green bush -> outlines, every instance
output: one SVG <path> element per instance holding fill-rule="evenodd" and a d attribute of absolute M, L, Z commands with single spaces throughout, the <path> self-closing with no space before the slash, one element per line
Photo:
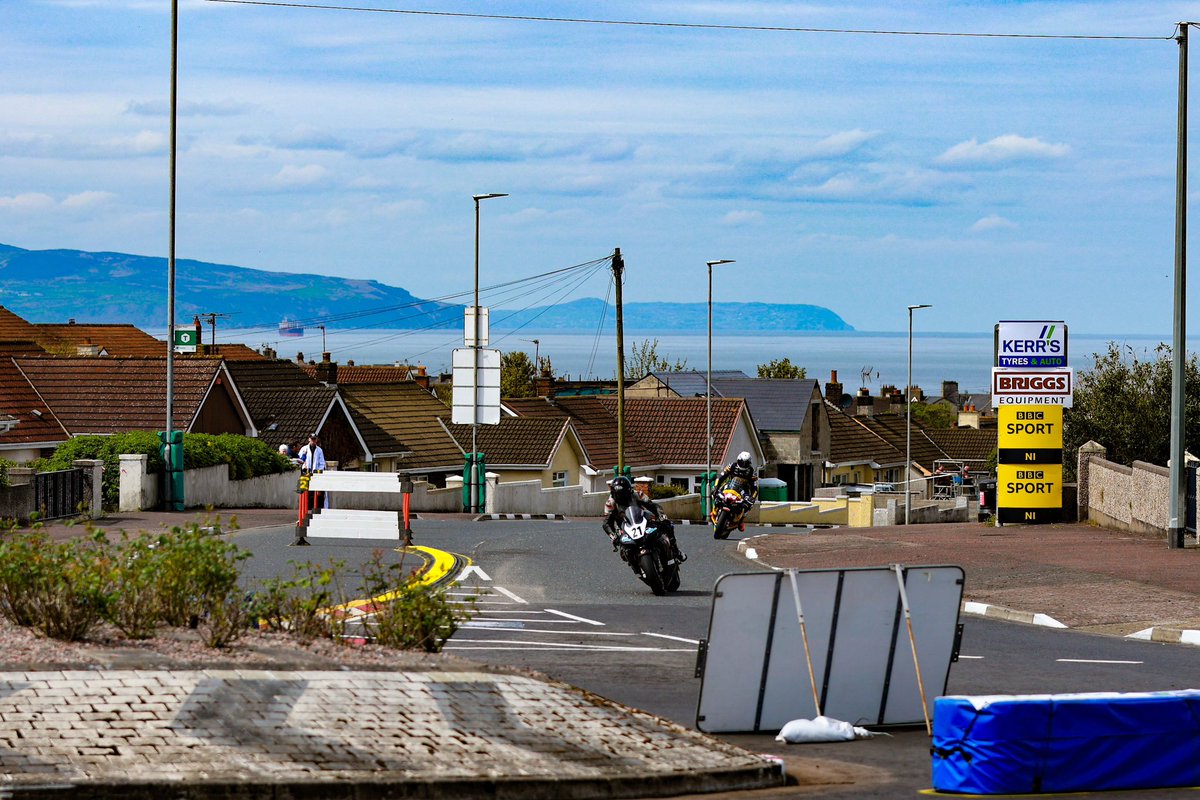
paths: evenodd
<path fill-rule="evenodd" d="M 651 487 L 651 495 L 652 499 L 661 499 L 679 496 L 688 493 L 685 488 L 672 484 L 653 484 Z"/>
<path fill-rule="evenodd" d="M 450 637 L 474 614 L 475 597 L 468 597 L 464 606 L 451 601 L 443 588 L 422 583 L 417 572 L 404 573 L 403 557 L 398 564 L 385 565 L 382 561 L 382 551 L 375 550 L 363 574 L 367 593 L 375 600 L 370 634 L 378 644 L 401 649 L 419 649 L 429 653 L 439 652 Z"/>
<path fill-rule="evenodd" d="M 73 438 L 60 445 L 50 457 L 36 461 L 33 466 L 40 472 L 70 469 L 76 459 L 98 459 L 104 461 L 103 500 L 106 509 L 116 508 L 119 502 L 120 454 L 148 455 L 147 470 L 151 475 L 164 472 L 165 464 L 160 451 L 160 441 L 156 432 L 139 431 L 108 436 L 86 436 Z M 294 469 L 293 464 L 259 439 L 233 434 L 210 435 L 185 433 L 183 437 L 184 467 L 190 469 L 222 465 L 228 465 L 230 478 L 235 480 L 280 473 Z"/>
<path fill-rule="evenodd" d="M 14 466 L 16 466 L 15 462 L 0 457 L 0 487 L 7 487 L 11 485 L 9 474 L 9 469 Z"/>
<path fill-rule="evenodd" d="M 340 638 L 347 617 L 338 609 L 349 601 L 340 582 L 340 574 L 344 572 L 344 561 L 334 560 L 327 565 L 292 562 L 293 574 L 290 578 L 279 578 L 263 581 L 261 591 L 255 593 L 250 606 L 250 614 L 269 630 L 286 631 L 304 641 L 320 638 Z"/>
<path fill-rule="evenodd" d="M 34 628 L 47 637 L 65 641 L 81 641 L 94 624 L 101 619 L 104 610 L 107 549 L 102 542 L 102 536 L 83 537 L 56 543 L 39 533 L 19 534 L 0 544 L 0 599 L 0 613 L 14 623 Z"/>

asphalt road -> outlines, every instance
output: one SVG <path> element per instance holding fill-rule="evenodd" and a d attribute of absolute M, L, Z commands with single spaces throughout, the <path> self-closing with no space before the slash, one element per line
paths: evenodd
<path fill-rule="evenodd" d="M 714 541 L 705 527 L 679 526 L 679 539 L 690 559 L 683 565 L 681 591 L 657 598 L 611 550 L 608 540 L 593 522 L 493 521 L 467 524 L 429 520 L 414 522 L 415 544 L 453 552 L 470 559 L 471 566 L 453 590 L 458 598 L 475 597 L 476 618 L 447 644 L 447 651 L 482 662 L 528 668 L 695 728 L 700 682 L 694 676 L 698 642 L 707 635 L 714 583 L 723 574 L 767 569 L 736 552 L 737 533 L 728 541 Z M 1193 648 L 966 617 L 960 660 L 951 667 L 946 694 L 1013 694 L 1194 688 L 1198 654 Z M 930 786 L 929 740 L 923 727 L 892 730 L 890 736 L 850 743 L 791 746 L 774 742 L 772 735 L 729 735 L 721 737 L 754 751 L 784 755 L 792 772 L 817 783 L 750 797 L 798 797 L 811 792 L 830 798 L 883 798 L 915 796 Z M 235 541 L 254 554 L 243 572 L 251 579 L 290 573 L 289 561 L 325 562 L 334 557 L 351 566 L 367 562 L 374 549 L 385 549 L 389 558 L 399 558 L 395 542 L 316 541 L 308 548 L 291 547 L 291 528 L 240 532 Z M 1183 790 L 1105 793 L 1105 797 L 1171 797 Z M 932 699 L 943 687 L 927 687 Z"/>

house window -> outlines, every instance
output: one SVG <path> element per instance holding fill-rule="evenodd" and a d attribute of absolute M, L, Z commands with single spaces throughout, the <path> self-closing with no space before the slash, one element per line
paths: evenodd
<path fill-rule="evenodd" d="M 552 481 L 552 486 L 557 488 L 566 487 L 567 485 L 567 471 L 557 471 L 553 472 Z"/>
<path fill-rule="evenodd" d="M 656 482 L 659 484 L 666 484 L 666 479 L 665 475 L 656 475 Z"/>
<path fill-rule="evenodd" d="M 689 488 L 689 478 L 685 477 L 672 477 L 670 480 L 671 485 L 677 486 L 687 491 Z"/>

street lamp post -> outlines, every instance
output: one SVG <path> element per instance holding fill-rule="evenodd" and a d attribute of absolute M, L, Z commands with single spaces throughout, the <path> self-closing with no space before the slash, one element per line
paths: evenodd
<path fill-rule="evenodd" d="M 727 259 L 707 260 L 708 295 L 707 312 L 707 365 L 706 388 L 706 469 L 703 483 L 706 489 L 706 496 L 702 500 L 702 508 L 707 509 L 712 489 L 710 484 L 712 469 L 711 397 L 712 345 L 712 266 L 732 263 L 736 260 Z"/>
<path fill-rule="evenodd" d="M 933 307 L 929 304 L 908 305 L 908 372 L 906 392 L 906 439 L 905 524 L 908 525 L 910 521 L 911 489 L 911 408 L 913 399 L 912 394 L 912 347 L 913 325 L 913 311 L 917 309 Z"/>
<path fill-rule="evenodd" d="M 474 282 L 473 320 L 474 334 L 473 342 L 472 417 L 470 487 L 469 494 L 472 513 L 479 513 L 479 484 L 477 450 L 478 407 L 479 387 L 479 357 L 481 346 L 481 313 L 479 291 L 480 200 L 509 196 L 505 193 L 486 193 L 473 196 L 475 211 Z"/>

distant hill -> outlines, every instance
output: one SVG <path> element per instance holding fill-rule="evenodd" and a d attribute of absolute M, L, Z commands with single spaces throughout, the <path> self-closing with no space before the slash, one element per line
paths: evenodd
<path fill-rule="evenodd" d="M 382 328 L 386 329 L 457 328 L 462 325 L 462 306 L 417 298 L 405 289 L 372 281 L 269 271 L 178 258 L 176 265 L 176 323 L 185 325 L 196 315 L 215 313 L 230 315 L 222 323 L 227 328 L 274 328 L 285 316 L 310 326 Z M 0 303 L 31 322 L 63 322 L 71 318 L 90 323 L 130 323 L 148 331 L 163 331 L 167 288 L 167 259 L 118 253 L 69 250 L 32 251 L 0 243 Z M 754 303 L 716 303 L 713 307 L 713 330 L 736 331 L 853 331 L 836 313 L 819 306 Z M 497 330 L 521 326 L 549 330 L 595 329 L 605 305 L 598 299 L 582 299 L 559 305 L 515 311 L 492 309 L 492 324 Z M 707 329 L 707 303 L 626 303 L 624 311 L 625 326 L 632 331 L 702 331 Z M 614 310 L 607 308 L 606 328 L 615 326 Z"/>

